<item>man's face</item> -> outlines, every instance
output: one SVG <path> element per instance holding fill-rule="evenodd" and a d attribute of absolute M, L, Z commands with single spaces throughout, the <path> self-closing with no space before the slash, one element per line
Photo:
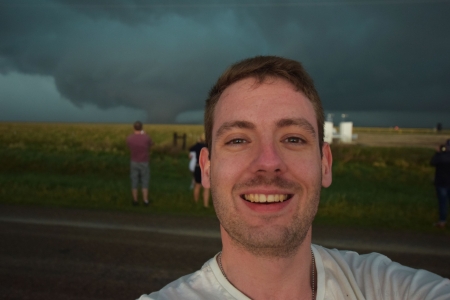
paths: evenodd
<path fill-rule="evenodd" d="M 225 232 L 235 244 L 257 255 L 270 256 L 289 256 L 302 243 L 310 228 L 318 207 L 321 186 L 328 187 L 331 183 L 331 153 L 327 143 L 322 148 L 323 156 L 320 155 L 317 122 L 312 104 L 301 92 L 295 91 L 293 85 L 281 79 L 270 78 L 260 85 L 251 77 L 233 84 L 224 91 L 215 107 L 210 161 L 208 157 L 208 150 L 203 148 L 200 159 L 202 170 L 202 183 L 207 188 L 211 188 L 212 196 L 217 215 Z"/>

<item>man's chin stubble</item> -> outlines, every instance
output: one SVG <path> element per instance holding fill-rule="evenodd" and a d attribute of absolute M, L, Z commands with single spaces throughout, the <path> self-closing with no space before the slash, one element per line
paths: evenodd
<path fill-rule="evenodd" d="M 293 228 L 279 228 L 279 230 L 274 230 L 269 234 L 265 234 L 263 231 L 258 233 L 252 230 L 244 231 L 241 230 L 237 231 L 235 229 L 246 225 L 242 224 L 222 224 L 222 225 L 234 244 L 238 247 L 256 256 L 267 258 L 284 258 L 293 256 L 304 242 L 310 227 L 306 224 L 301 224 L 297 223 Z"/>

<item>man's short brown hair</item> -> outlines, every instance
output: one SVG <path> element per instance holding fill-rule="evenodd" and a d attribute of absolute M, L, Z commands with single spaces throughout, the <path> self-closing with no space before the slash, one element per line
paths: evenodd
<path fill-rule="evenodd" d="M 140 121 L 136 121 L 133 125 L 134 129 L 137 131 L 141 131 L 143 127 L 142 123 Z"/>
<path fill-rule="evenodd" d="M 324 113 L 320 98 L 316 90 L 312 79 L 299 62 L 281 57 L 273 56 L 256 56 L 256 57 L 243 60 L 231 66 L 222 74 L 210 91 L 206 103 L 204 121 L 205 125 L 206 141 L 211 154 L 212 138 L 212 131 L 214 120 L 214 111 L 217 103 L 224 90 L 234 83 L 247 78 L 255 78 L 260 85 L 268 78 L 281 78 L 291 83 L 297 91 L 301 91 L 312 103 L 316 116 L 317 121 L 320 151 L 322 150 L 323 139 Z"/>

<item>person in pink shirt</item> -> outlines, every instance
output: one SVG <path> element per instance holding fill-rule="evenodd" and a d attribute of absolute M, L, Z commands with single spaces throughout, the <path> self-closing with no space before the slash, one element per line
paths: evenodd
<path fill-rule="evenodd" d="M 152 140 L 143 130 L 143 126 L 140 121 L 136 121 L 133 126 L 134 128 L 134 133 L 128 136 L 126 141 L 129 148 L 131 156 L 130 167 L 130 174 L 132 189 L 133 205 L 138 205 L 138 188 L 141 187 L 143 200 L 144 203 L 147 207 L 149 203 L 148 192 L 148 187 L 150 175 L 149 160 L 149 153 L 150 149 L 153 144 Z"/>

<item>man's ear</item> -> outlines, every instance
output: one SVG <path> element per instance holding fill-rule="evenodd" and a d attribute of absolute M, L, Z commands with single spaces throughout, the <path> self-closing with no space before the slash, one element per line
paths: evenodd
<path fill-rule="evenodd" d="M 204 188 L 210 188 L 210 168 L 209 151 L 207 147 L 205 147 L 201 149 L 199 160 L 199 164 L 201 169 L 201 174 L 202 184 Z"/>
<path fill-rule="evenodd" d="M 326 188 L 330 186 L 332 182 L 332 155 L 331 151 L 330 146 L 328 143 L 324 142 L 322 148 L 322 186 Z"/>

